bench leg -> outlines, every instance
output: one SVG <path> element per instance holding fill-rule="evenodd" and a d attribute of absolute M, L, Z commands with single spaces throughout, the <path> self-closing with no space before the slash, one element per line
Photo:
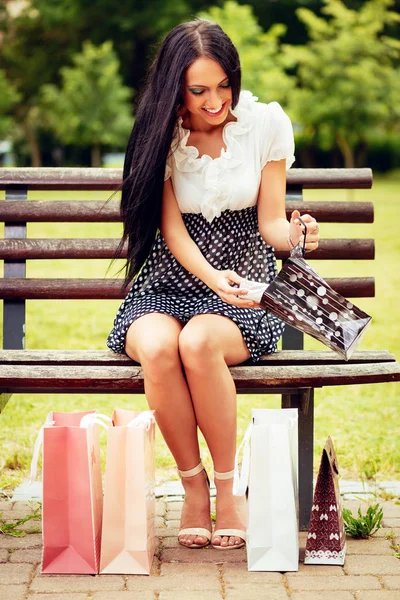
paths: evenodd
<path fill-rule="evenodd" d="M 282 408 L 298 408 L 298 426 L 299 464 L 299 527 L 300 531 L 307 531 L 309 526 L 313 497 L 313 454 L 314 422 L 314 389 L 305 389 L 296 394 L 288 394 L 282 395 Z"/>

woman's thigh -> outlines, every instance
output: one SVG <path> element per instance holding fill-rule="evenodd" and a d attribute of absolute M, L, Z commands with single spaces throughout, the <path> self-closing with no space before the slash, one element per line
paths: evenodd
<path fill-rule="evenodd" d="M 185 364 L 192 357 L 196 360 L 207 360 L 212 358 L 217 353 L 222 353 L 224 359 L 227 365 L 234 365 L 243 362 L 249 358 L 250 354 L 239 328 L 231 319 L 217 314 L 200 314 L 192 318 L 184 327 L 179 337 L 179 345 L 182 361 Z"/>
<path fill-rule="evenodd" d="M 141 363 L 145 360 L 151 361 L 155 361 L 166 355 L 178 355 L 178 340 L 183 324 L 172 316 L 160 313 L 149 313 L 133 321 L 126 334 L 125 347 L 125 351 L 129 357 L 136 361 Z"/>

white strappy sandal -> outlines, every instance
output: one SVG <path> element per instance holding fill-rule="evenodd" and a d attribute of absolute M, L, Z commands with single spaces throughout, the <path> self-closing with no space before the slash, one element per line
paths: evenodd
<path fill-rule="evenodd" d="M 197 549 L 206 547 L 210 543 L 212 535 L 211 531 L 205 528 L 193 527 L 179 529 L 178 535 L 178 541 L 182 546 L 186 548 Z M 179 537 L 183 535 L 189 535 L 205 537 L 207 540 L 207 542 L 203 544 L 194 544 L 188 545 L 184 544 L 179 541 Z M 187 478 L 192 477 L 198 474 L 205 469 L 201 461 L 197 466 L 192 469 L 185 471 L 177 470 L 181 478 Z M 209 479 L 207 473 L 206 474 L 208 487 L 210 487 Z"/>
<path fill-rule="evenodd" d="M 246 545 L 246 531 L 238 529 L 225 529 L 218 529 L 214 531 L 211 541 L 213 548 L 219 550 L 230 550 L 242 548 Z M 213 541 L 215 537 L 240 537 L 243 541 L 232 545 L 223 546 L 214 544 Z M 234 470 L 227 472 L 218 472 L 214 470 L 214 479 L 219 480 L 225 480 L 232 479 L 234 475 Z"/>

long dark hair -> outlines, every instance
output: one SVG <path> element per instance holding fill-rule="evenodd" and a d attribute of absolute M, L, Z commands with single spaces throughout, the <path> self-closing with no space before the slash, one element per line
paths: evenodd
<path fill-rule="evenodd" d="M 161 217 L 161 208 L 166 160 L 170 151 L 179 108 L 183 106 L 183 95 L 186 68 L 196 59 L 203 56 L 211 58 L 219 63 L 230 81 L 232 92 L 232 106 L 235 107 L 239 99 L 241 76 L 238 53 L 230 39 L 217 24 L 202 19 L 177 25 L 165 38 L 149 71 L 147 81 L 139 100 L 135 122 L 128 143 L 124 162 L 121 207 L 121 213 L 124 225 L 123 237 L 118 250 L 120 252 L 125 242 L 128 241 L 127 260 L 125 270 L 125 287 L 135 278 L 148 256 L 160 225 Z"/>

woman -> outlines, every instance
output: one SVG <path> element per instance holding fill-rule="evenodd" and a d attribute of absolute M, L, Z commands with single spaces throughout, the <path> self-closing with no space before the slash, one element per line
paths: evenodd
<path fill-rule="evenodd" d="M 283 328 L 279 320 L 261 310 L 255 302 L 246 298 L 247 290 L 238 288 L 242 278 L 270 282 L 276 273 L 273 247 L 282 250 L 297 244 L 303 234 L 298 211 L 294 211 L 289 224 L 285 215 L 285 193 L 286 171 L 293 162 L 293 133 L 289 119 L 277 103 L 261 104 L 248 92 L 240 92 L 240 66 L 238 54 L 231 41 L 218 25 L 205 20 L 197 20 L 176 26 L 164 40 L 152 66 L 138 108 L 125 159 L 121 207 L 124 224 L 124 241 L 128 241 L 126 284 L 135 281 L 117 315 L 107 343 L 114 352 L 123 352 L 142 365 L 147 399 L 167 444 L 176 461 L 186 491 L 178 543 L 191 548 L 202 548 L 211 541 L 214 548 L 239 548 L 244 545 L 246 522 L 244 500 L 231 495 L 236 436 L 236 400 L 235 387 L 228 367 L 275 350 Z M 211 535 L 209 481 L 200 460 L 197 427 L 202 431 L 212 456 L 217 494 L 215 532 Z M 306 249 L 311 250 L 318 246 L 318 226 L 312 216 L 302 215 L 308 226 Z"/>

